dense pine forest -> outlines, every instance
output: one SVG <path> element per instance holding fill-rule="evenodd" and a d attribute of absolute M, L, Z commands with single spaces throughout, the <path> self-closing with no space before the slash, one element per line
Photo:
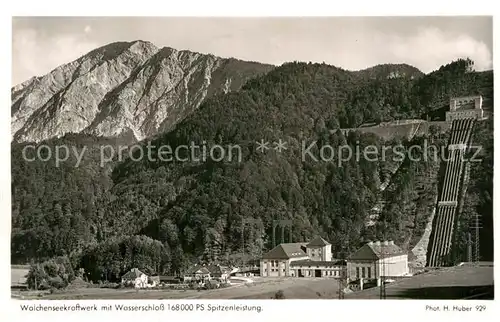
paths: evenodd
<path fill-rule="evenodd" d="M 427 75 L 408 65 L 386 65 L 354 73 L 324 64 L 287 63 L 260 77 L 250 80 L 240 91 L 217 95 L 205 101 L 200 108 L 169 132 L 152 139 L 151 146 L 177 146 L 191 143 L 224 146 L 238 144 L 241 148 L 241 162 L 224 160 L 200 162 L 116 160 L 100 167 L 99 148 L 104 145 L 119 146 L 124 141 L 73 134 L 39 143 L 52 147 L 64 145 L 87 149 L 84 159 L 77 168 L 75 155 L 56 168 L 53 160 L 28 162 L 23 160 L 22 151 L 25 144 L 12 144 L 12 263 L 41 263 L 55 272 L 64 271 L 64 284 L 81 269 L 90 280 L 117 280 L 125 271 L 138 266 L 150 273 L 180 273 L 191 263 L 202 260 L 226 263 L 255 259 L 272 246 L 272 219 L 290 219 L 293 223 L 292 240 L 299 242 L 320 235 L 332 243 L 334 254 L 343 258 L 366 241 L 380 238 L 393 239 L 408 249 L 415 244 L 423 230 L 436 193 L 435 183 L 421 179 L 440 164 L 404 161 L 384 195 L 386 206 L 377 224 L 365 227 L 372 208 L 381 198 L 380 185 L 387 177 L 387 169 L 394 166 L 392 160 L 357 160 L 353 158 L 341 164 L 301 159 L 302 141 L 337 147 L 348 145 L 352 148 L 369 146 L 400 145 L 407 150 L 410 145 L 422 145 L 424 140 L 429 140 L 440 146 L 446 144 L 446 134 L 432 132 L 412 140 L 396 139 L 386 142 L 374 135 L 352 132 L 344 136 L 339 129 L 359 126 L 365 123 L 424 117 L 446 106 L 450 96 L 481 94 L 492 107 L 493 72 L 471 72 L 471 60 L 457 60 Z M 473 166 L 464 212 L 468 218 L 478 211 L 486 221 L 492 218 L 492 165 L 493 159 L 492 126 L 482 125 L 475 136 L 484 144 L 484 162 Z M 256 152 L 256 143 L 262 139 L 271 142 L 284 140 L 288 149 L 280 153 L 270 149 L 264 153 Z M 491 229 L 483 231 L 486 245 L 493 235 Z M 484 245 L 486 258 L 493 251 Z M 310 153 L 319 154 L 317 146 Z"/>

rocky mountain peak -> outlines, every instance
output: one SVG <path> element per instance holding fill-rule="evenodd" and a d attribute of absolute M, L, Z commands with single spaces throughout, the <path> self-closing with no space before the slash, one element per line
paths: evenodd
<path fill-rule="evenodd" d="M 132 132 L 138 140 L 170 128 L 198 107 L 206 97 L 215 93 L 238 89 L 247 79 L 271 69 L 270 65 L 229 60 L 213 56 L 165 47 L 160 49 L 150 42 L 138 40 L 130 42 L 116 42 L 98 48 L 72 62 L 59 66 L 46 75 L 33 78 L 13 87 L 11 91 L 12 100 L 11 111 L 12 140 L 20 142 L 29 141 L 37 142 L 71 133 L 87 133 L 100 136 L 118 136 L 127 132 Z M 241 65 L 242 71 L 235 72 Z"/>

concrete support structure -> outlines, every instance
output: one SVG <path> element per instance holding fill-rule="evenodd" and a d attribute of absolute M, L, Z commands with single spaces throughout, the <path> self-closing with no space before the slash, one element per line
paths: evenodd
<path fill-rule="evenodd" d="M 483 119 L 484 115 L 483 111 L 482 106 L 483 101 L 482 96 L 469 96 L 467 97 L 463 97 L 451 98 L 450 101 L 449 110 L 446 114 L 446 121 L 450 122 L 454 120 L 470 118 L 475 119 Z"/>

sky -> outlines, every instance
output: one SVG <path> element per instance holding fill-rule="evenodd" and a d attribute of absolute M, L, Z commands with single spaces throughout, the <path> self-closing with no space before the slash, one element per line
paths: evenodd
<path fill-rule="evenodd" d="M 350 70 L 357 70 L 383 63 L 405 63 L 415 66 L 426 74 L 455 59 L 469 57 L 474 61 L 476 70 L 492 69 L 493 19 L 489 16 L 444 16 L 440 17 L 318 17 L 305 18 L 297 17 L 284 18 L 148 17 L 14 17 L 12 23 L 13 28 L 12 43 L 12 85 L 18 84 L 34 76 L 44 75 L 60 65 L 73 61 L 95 48 L 112 42 L 142 40 L 149 41 L 160 47 L 166 46 L 182 50 L 186 50 L 278 65 L 288 61 L 323 62 Z"/>

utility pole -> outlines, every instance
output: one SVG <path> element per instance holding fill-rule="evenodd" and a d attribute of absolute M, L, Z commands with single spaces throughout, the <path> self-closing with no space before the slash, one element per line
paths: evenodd
<path fill-rule="evenodd" d="M 273 236 L 273 242 L 272 247 L 273 249 L 276 245 L 276 242 L 275 231 L 279 221 L 277 220 L 273 220 L 273 228 L 272 232 Z"/>
<path fill-rule="evenodd" d="M 339 279 L 338 280 L 339 295 L 339 299 L 343 299 L 345 298 L 344 289 L 344 277 L 342 272 L 341 275 Z"/>
<path fill-rule="evenodd" d="M 475 265 L 479 265 L 480 257 L 480 229 L 482 228 L 480 220 L 480 214 L 475 214 L 474 218 L 474 222 L 472 226 L 474 230 L 475 234 L 474 243 L 474 256 L 473 260 Z"/>
<path fill-rule="evenodd" d="M 471 263 L 472 261 L 472 243 L 473 245 L 472 239 L 470 231 L 468 234 L 467 243 L 467 262 Z"/>
<path fill-rule="evenodd" d="M 277 227 L 281 227 L 281 243 L 285 243 L 285 228 L 289 228 L 289 241 L 287 242 L 292 242 L 292 227 L 293 223 L 292 220 L 288 220 L 280 219 L 278 220 L 273 220 L 273 249 L 276 245 L 276 239 L 275 232 Z"/>
<path fill-rule="evenodd" d="M 384 248 L 386 239 L 387 223 L 385 218 L 384 217 L 383 225 L 384 229 L 383 230 L 383 242 L 382 240 L 380 244 L 381 262 L 381 268 L 379 273 L 380 281 L 380 299 L 386 299 L 386 295 L 385 276 L 385 268 L 386 264 L 385 261 L 386 259 L 384 255 Z"/>
<path fill-rule="evenodd" d="M 386 294 L 385 275 L 385 258 L 383 258 L 382 261 L 380 276 L 380 299 L 386 299 Z M 381 246 L 383 247 L 382 244 Z"/>
<path fill-rule="evenodd" d="M 282 228 L 282 240 L 284 243 L 285 239 L 285 228 L 288 228 L 289 236 L 288 244 L 292 242 L 292 220 L 280 220 L 280 224 Z"/>
<path fill-rule="evenodd" d="M 242 224 L 242 259 L 245 252 L 245 248 L 244 233 L 245 223 L 245 219 L 243 219 Z"/>

